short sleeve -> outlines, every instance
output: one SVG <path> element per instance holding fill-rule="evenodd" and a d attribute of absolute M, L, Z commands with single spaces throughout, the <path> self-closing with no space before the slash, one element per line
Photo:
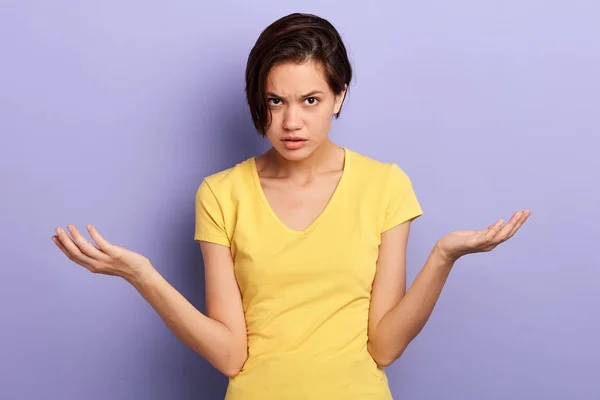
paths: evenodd
<path fill-rule="evenodd" d="M 195 232 L 194 239 L 197 241 L 206 241 L 230 247 L 230 241 L 225 228 L 225 220 L 223 211 L 215 195 L 206 180 L 203 180 L 196 193 L 195 204 Z"/>
<path fill-rule="evenodd" d="M 420 204 L 413 189 L 411 180 L 407 174 L 395 164 L 391 164 L 387 181 L 384 198 L 385 202 L 385 215 L 382 232 L 386 231 L 409 220 L 411 220 L 423 214 Z"/>

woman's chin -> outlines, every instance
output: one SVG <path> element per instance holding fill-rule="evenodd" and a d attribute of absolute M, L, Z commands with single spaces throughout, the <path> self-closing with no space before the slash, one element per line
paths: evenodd
<path fill-rule="evenodd" d="M 309 156 L 312 152 L 310 147 L 306 143 L 300 146 L 287 146 L 284 144 L 278 146 L 274 146 L 277 151 L 281 156 L 290 161 L 298 161 L 304 159 Z"/>

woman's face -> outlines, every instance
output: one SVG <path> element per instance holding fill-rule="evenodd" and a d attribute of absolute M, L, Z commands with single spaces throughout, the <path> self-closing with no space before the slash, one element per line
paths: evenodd
<path fill-rule="evenodd" d="M 300 64 L 290 62 L 276 65 L 271 70 L 268 76 L 266 89 L 269 108 L 271 112 L 271 123 L 265 133 L 274 148 L 286 159 L 297 161 L 308 157 L 323 144 L 328 142 L 328 137 L 333 116 L 340 111 L 345 91 L 336 96 L 327 84 L 323 68 L 320 63 L 310 60 Z"/>

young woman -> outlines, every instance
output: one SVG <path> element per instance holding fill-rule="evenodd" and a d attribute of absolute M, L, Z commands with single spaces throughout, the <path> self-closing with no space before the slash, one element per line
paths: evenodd
<path fill-rule="evenodd" d="M 87 241 L 72 224 L 67 227 L 70 234 L 58 228 L 53 240 L 70 259 L 96 273 L 115 275 L 128 280 L 155 309 L 176 336 L 230 378 L 227 400 L 303 399 L 392 399 L 384 368 L 397 359 L 426 323 L 455 262 L 468 253 L 489 251 L 514 235 L 531 213 L 527 210 L 517 213 L 506 223 L 501 220 L 484 230 L 452 232 L 438 241 L 410 289 L 406 291 L 405 255 L 411 221 L 423 214 L 408 177 L 396 164 L 380 162 L 334 144 L 328 137 L 332 118 L 338 117 L 353 73 L 339 33 L 328 21 L 313 15 L 291 14 L 273 23 L 261 34 L 249 56 L 246 73 L 247 98 L 256 130 L 273 144 L 269 151 L 204 179 L 196 193 L 196 239 L 200 244 L 206 270 L 206 316 L 197 310 L 158 274 L 146 257 L 106 241 L 91 225 L 86 226 L 95 245 Z"/>

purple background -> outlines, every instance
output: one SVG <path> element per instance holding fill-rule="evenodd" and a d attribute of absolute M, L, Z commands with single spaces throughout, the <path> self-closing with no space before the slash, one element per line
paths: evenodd
<path fill-rule="evenodd" d="M 437 239 L 452 229 L 480 229 L 525 207 L 534 211 L 528 223 L 512 240 L 488 254 L 471 255 L 459 261 L 426 328 L 388 372 L 396 399 L 600 399 L 600 331 L 599 180 L 598 139 L 600 116 L 600 3 L 593 1 L 492 1 L 414 2 L 370 1 L 354 5 L 347 2 L 197 1 L 42 1 L 4 0 L 0 9 L 0 181 L 2 189 L 0 219 L 0 399 L 221 399 L 227 380 L 174 337 L 147 303 L 124 280 L 92 274 L 67 260 L 49 239 L 57 225 L 93 223 L 107 239 L 145 254 L 171 283 L 203 311 L 203 273 L 199 247 L 193 240 L 194 194 L 203 177 L 263 151 L 267 144 L 254 133 L 245 102 L 243 74 L 247 55 L 259 33 L 273 20 L 293 11 L 313 12 L 332 20 L 347 41 L 357 76 L 340 120 L 335 121 L 331 137 L 340 144 L 383 161 L 396 161 L 411 177 L 425 213 L 414 226 L 408 248 L 409 284 L 414 278 Z"/>

